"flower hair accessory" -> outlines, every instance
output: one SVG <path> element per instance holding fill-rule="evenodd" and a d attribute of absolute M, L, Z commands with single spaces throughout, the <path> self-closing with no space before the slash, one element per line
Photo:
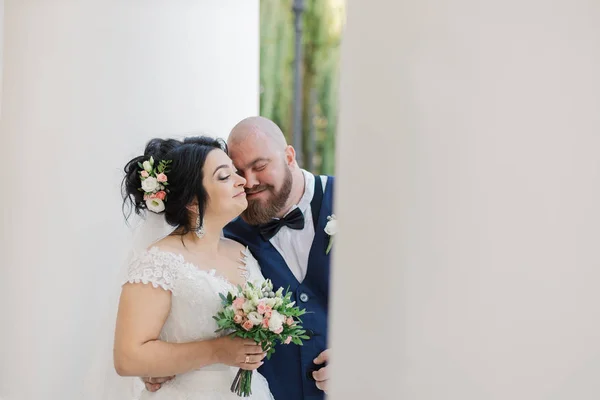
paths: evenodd
<path fill-rule="evenodd" d="M 144 198 L 148 210 L 157 213 L 164 211 L 165 207 L 164 203 L 167 199 L 167 195 L 169 191 L 166 187 L 169 185 L 167 175 L 166 175 L 169 171 L 167 169 L 172 160 L 163 160 L 159 162 L 157 167 L 155 169 L 153 156 L 148 160 L 138 164 L 140 171 L 141 186 L 138 190 L 144 192 Z"/>

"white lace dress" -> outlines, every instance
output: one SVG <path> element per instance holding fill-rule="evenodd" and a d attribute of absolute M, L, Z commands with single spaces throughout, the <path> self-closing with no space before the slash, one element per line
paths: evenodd
<path fill-rule="evenodd" d="M 127 278 L 128 282 L 149 284 L 172 292 L 172 303 L 170 313 L 162 329 L 159 339 L 167 342 L 178 343 L 210 339 L 220 336 L 214 332 L 217 328 L 216 321 L 212 318 L 222 307 L 219 293 L 225 294 L 235 287 L 222 277 L 215 274 L 215 270 L 205 271 L 190 263 L 185 261 L 182 255 L 164 251 L 154 247 L 134 258 L 130 265 Z M 164 399 L 175 400 L 209 400 L 241 399 L 229 390 L 238 368 L 220 364 L 215 364 L 201 369 L 177 375 L 175 379 L 163 385 L 161 389 L 154 393 L 145 390 L 141 392 L 140 400 L 160 400 Z M 240 265 L 241 273 L 250 281 L 264 280 L 256 260 L 246 248 L 241 254 Z M 258 400 L 273 400 L 266 379 L 255 370 L 252 380 L 252 395 L 247 399 Z"/>

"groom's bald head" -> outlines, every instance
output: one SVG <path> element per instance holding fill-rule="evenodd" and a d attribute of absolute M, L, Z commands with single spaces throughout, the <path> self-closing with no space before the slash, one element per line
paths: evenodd
<path fill-rule="evenodd" d="M 283 151 L 287 146 L 287 142 L 283 133 L 277 124 L 267 118 L 259 116 L 252 116 L 244 119 L 234 126 L 230 133 L 228 140 L 229 147 L 234 147 L 238 144 L 247 140 L 258 141 Z"/>

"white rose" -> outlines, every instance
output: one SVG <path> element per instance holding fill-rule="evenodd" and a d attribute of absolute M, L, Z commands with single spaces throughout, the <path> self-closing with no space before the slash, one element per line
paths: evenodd
<path fill-rule="evenodd" d="M 276 299 L 274 298 L 267 298 L 269 299 L 265 299 L 265 304 L 270 307 L 273 308 L 274 308 L 276 303 Z"/>
<path fill-rule="evenodd" d="M 253 312 L 248 313 L 248 319 L 255 325 L 261 325 L 263 320 L 261 315 L 257 312 L 253 311 Z"/>
<path fill-rule="evenodd" d="M 247 301 L 243 304 L 242 309 L 246 314 L 248 314 L 253 311 L 255 311 L 255 307 L 252 303 L 251 301 Z"/>
<path fill-rule="evenodd" d="M 142 165 L 145 171 L 150 172 L 148 173 L 152 172 L 152 166 L 150 162 L 151 161 L 144 161 Z"/>
<path fill-rule="evenodd" d="M 269 320 L 269 330 L 273 332 L 275 332 L 281 329 L 286 318 L 281 314 L 273 309 L 271 316 Z"/>
<path fill-rule="evenodd" d="M 275 299 L 275 303 L 273 307 L 274 308 L 280 307 L 283 303 L 283 299 L 279 297 L 278 297 L 276 298 Z"/>
<path fill-rule="evenodd" d="M 142 181 L 142 189 L 146 192 L 154 192 L 159 186 L 159 184 L 156 178 L 152 177 L 148 177 Z"/>
<path fill-rule="evenodd" d="M 165 206 L 163 201 L 162 200 L 158 198 L 153 198 L 155 199 L 150 199 L 146 200 L 146 205 L 149 210 L 156 213 L 159 213 L 165 210 Z"/>
<path fill-rule="evenodd" d="M 325 233 L 331 236 L 335 235 L 337 232 L 337 220 L 335 216 L 336 215 L 332 215 L 328 217 L 328 221 L 324 229 Z"/>

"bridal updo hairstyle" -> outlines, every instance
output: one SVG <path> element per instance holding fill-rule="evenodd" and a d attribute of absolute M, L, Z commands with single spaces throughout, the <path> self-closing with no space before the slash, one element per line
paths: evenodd
<path fill-rule="evenodd" d="M 202 169 L 208 155 L 212 150 L 219 149 L 227 152 L 227 146 L 223 140 L 204 136 L 190 137 L 183 140 L 167 139 L 153 139 L 148 142 L 142 156 L 136 157 L 128 162 L 124 168 L 125 176 L 122 183 L 123 209 L 126 220 L 131 216 L 132 211 L 139 215 L 148 211 L 144 197 L 144 192 L 139 190 L 142 186 L 140 174 L 143 169 L 138 166 L 153 157 L 155 166 L 162 161 L 172 160 L 168 168 L 168 188 L 169 192 L 165 203 L 164 217 L 169 225 L 182 228 L 180 234 L 186 234 L 194 229 L 190 221 L 190 214 L 186 206 L 197 199 L 199 207 L 200 218 L 203 222 L 208 196 L 203 186 L 203 173 Z"/>

